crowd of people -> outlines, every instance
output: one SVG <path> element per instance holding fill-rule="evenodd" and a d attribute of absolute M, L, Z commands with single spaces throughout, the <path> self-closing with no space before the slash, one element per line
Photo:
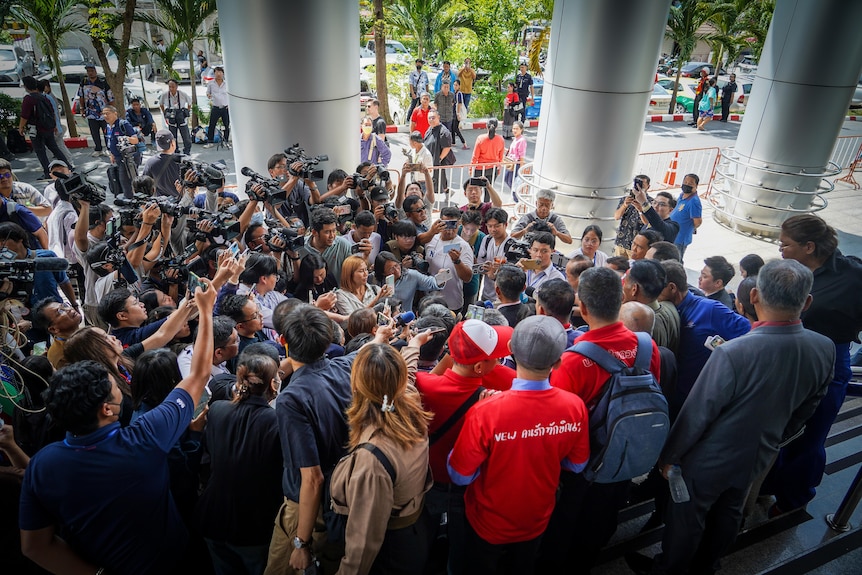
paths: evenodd
<path fill-rule="evenodd" d="M 812 499 L 824 468 L 824 444 L 849 382 L 850 345 L 862 327 L 862 262 L 837 250 L 837 233 L 816 215 L 793 216 L 782 225 L 778 260 L 746 256 L 737 266 L 719 254 L 705 259 L 696 288 L 689 286 L 682 258 L 701 222 L 697 174 L 687 174 L 678 193 L 649 194 L 649 176 L 636 175 L 631 193 L 619 201 L 613 256 L 601 250 L 606 230 L 591 224 L 574 237 L 554 208 L 555 192 L 537 190 L 535 209 L 515 221 L 494 186 L 498 158 L 478 167 L 463 184 L 467 202 L 433 213 L 434 185 L 424 139 L 417 130 L 400 180 L 383 176 L 388 147 L 371 116 L 362 120 L 362 161 L 352 174 L 338 168 L 320 182 L 301 161 L 278 152 L 268 160 L 268 174 L 250 180 L 245 201 L 225 190 L 218 173 L 174 162 L 178 134 L 159 129 L 151 134 L 158 150 L 130 180 L 131 201 L 109 206 L 66 186 L 73 167 L 60 158 L 48 164 L 50 182 L 43 191 L 15 180 L 10 165 L 0 160 L 0 254 L 34 270 L 31 277 L 1 275 L 0 295 L 31 313 L 6 304 L 4 354 L 16 392 L 0 436 L 6 504 L 20 506 L 17 525 L 4 513 L 4 533 L 21 532 L 15 571 L 69 573 L 418 573 L 589 572 L 617 528 L 617 511 L 634 501 L 656 499 L 651 525 L 665 525 L 661 554 L 637 571 L 669 574 L 716 569 L 740 527 L 747 496 L 774 495 L 770 515 L 794 511 Z M 668 424 L 661 441 L 638 450 L 659 453 L 637 480 L 595 481 L 603 451 L 595 432 L 614 367 L 588 358 L 597 348 L 654 383 Z M 436 111 L 416 93 L 431 132 L 457 100 L 451 99 L 446 70 Z M 683 476 L 691 503 L 675 503 L 664 480 L 672 472 Z M 500 156 L 495 124 L 476 148 Z M 42 258 L 68 260 L 68 272 L 37 265 Z M 745 279 L 734 295 L 727 287 L 738 270 Z M 782 355 L 781 367 L 757 360 Z"/>

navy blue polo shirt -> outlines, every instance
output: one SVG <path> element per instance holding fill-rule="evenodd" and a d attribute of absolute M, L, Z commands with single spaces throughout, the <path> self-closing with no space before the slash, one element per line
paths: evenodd
<path fill-rule="evenodd" d="M 156 332 L 168 318 L 163 318 L 139 327 L 124 327 L 112 328 L 110 333 L 116 337 L 122 343 L 124 348 L 132 345 L 136 343 L 141 343 Z"/>
<path fill-rule="evenodd" d="M 345 453 L 348 439 L 348 428 L 344 413 L 351 402 L 350 375 L 352 363 L 356 357 L 355 353 L 333 359 L 324 359 L 303 366 L 293 374 L 288 385 L 277 397 L 276 410 L 284 460 L 284 470 L 282 484 L 285 497 L 298 503 L 301 483 L 300 468 L 319 466 L 325 475 L 329 474 L 334 466 Z"/>
<path fill-rule="evenodd" d="M 195 406 L 189 394 L 183 389 L 174 389 L 161 404 L 124 429 L 115 422 L 85 436 L 78 437 L 68 434 L 63 442 L 50 443 L 32 458 L 25 474 L 21 492 L 19 525 L 22 530 L 38 530 L 59 524 L 58 533 L 82 558 L 111 572 L 130 575 L 168 572 L 185 551 L 187 533 L 169 490 L 168 452 L 190 424 Z"/>

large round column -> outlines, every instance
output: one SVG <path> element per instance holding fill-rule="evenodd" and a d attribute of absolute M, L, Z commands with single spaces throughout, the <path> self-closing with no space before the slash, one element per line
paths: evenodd
<path fill-rule="evenodd" d="M 358 74 L 359 42 L 359 3 L 340 0 L 218 0 L 218 14 L 230 100 L 231 129 L 238 182 L 246 181 L 239 172 L 244 165 L 266 175 L 266 162 L 272 154 L 299 143 L 309 156 L 328 154 L 329 161 L 320 165 L 326 174 L 337 167 L 351 172 L 358 163 L 359 83 Z"/>
<path fill-rule="evenodd" d="M 857 29 L 862 17 L 862 2 L 848 2 L 840 0 L 788 0 L 777 2 L 735 148 L 725 151 L 715 188 L 719 195 L 719 205 L 714 214 L 719 222 L 743 232 L 776 238 L 782 222 L 792 215 L 816 211 L 826 206 L 820 193 L 831 190 L 832 184 L 824 178 L 837 174 L 838 168 L 827 163 L 842 126 L 862 68 L 862 36 Z"/>
<path fill-rule="evenodd" d="M 555 4 L 534 165 L 534 184 L 556 191 L 555 211 L 565 218 L 573 236 L 580 237 L 580 231 L 591 222 L 602 226 L 606 239 L 613 240 L 613 214 L 626 186 L 631 186 L 634 165 L 640 144 L 648 102 L 654 86 L 657 63 L 671 0 L 647 0 L 635 2 L 628 0 L 557 0 Z"/>

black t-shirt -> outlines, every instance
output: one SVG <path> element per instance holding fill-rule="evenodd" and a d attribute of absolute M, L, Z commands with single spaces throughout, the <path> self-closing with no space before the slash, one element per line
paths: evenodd
<path fill-rule="evenodd" d="M 532 76 L 528 73 L 523 74 L 525 75 L 518 74 L 516 78 L 516 91 L 518 94 L 520 101 L 525 102 L 530 92 L 530 88 L 533 84 Z"/>
<path fill-rule="evenodd" d="M 429 129 L 425 136 L 424 141 L 425 145 L 432 155 L 435 166 L 444 165 L 452 165 L 454 162 L 454 153 L 450 150 L 446 158 L 441 161 L 440 156 L 441 151 L 446 148 L 451 148 L 453 142 L 451 132 L 442 124 Z"/>

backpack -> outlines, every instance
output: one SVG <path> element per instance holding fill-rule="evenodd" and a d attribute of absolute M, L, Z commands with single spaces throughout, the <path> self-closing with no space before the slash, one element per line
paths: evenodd
<path fill-rule="evenodd" d="M 324 488 L 324 506 L 323 517 L 327 532 L 327 542 L 340 543 L 346 541 L 346 526 L 348 516 L 336 512 L 332 507 L 331 482 L 333 468 L 326 478 Z M 339 464 L 347 458 L 357 449 L 365 449 L 371 452 L 378 460 L 387 472 L 394 486 L 396 479 L 396 473 L 392 464 L 385 454 L 376 446 L 371 443 L 367 442 L 359 445 L 339 461 Z"/>
<path fill-rule="evenodd" d="M 30 93 L 30 97 L 34 99 L 34 110 L 33 115 L 29 118 L 29 123 L 35 126 L 38 131 L 45 132 L 49 131 L 53 132 L 56 127 L 54 109 L 47 97 L 41 94 Z"/>
<path fill-rule="evenodd" d="M 568 350 L 589 358 L 610 374 L 600 393 L 589 405 L 590 459 L 584 471 L 584 478 L 591 482 L 602 483 L 612 483 L 629 480 L 649 472 L 656 463 L 669 433 L 670 425 L 667 402 L 656 379 L 649 370 L 652 347 L 650 335 L 637 331 L 638 344 L 635 362 L 632 368 L 592 342 L 578 342 Z"/>

